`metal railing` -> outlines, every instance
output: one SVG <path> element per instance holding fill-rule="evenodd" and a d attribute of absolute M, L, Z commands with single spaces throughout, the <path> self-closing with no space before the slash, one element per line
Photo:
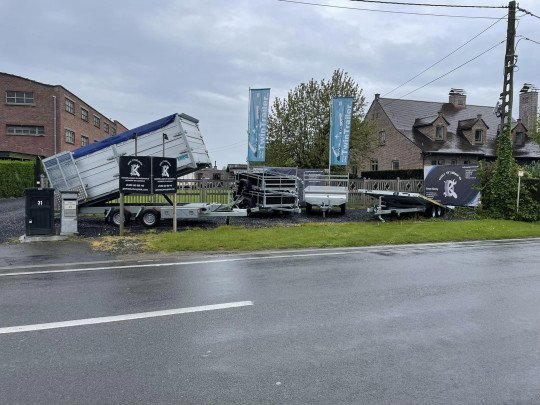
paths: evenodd
<path fill-rule="evenodd" d="M 377 200 L 374 198 L 358 192 L 355 190 L 364 189 L 370 190 L 393 191 L 416 193 L 424 193 L 424 181 L 419 179 L 398 179 L 393 180 L 383 180 L 361 179 L 354 179 L 349 181 L 349 205 L 364 207 L 372 206 Z"/>

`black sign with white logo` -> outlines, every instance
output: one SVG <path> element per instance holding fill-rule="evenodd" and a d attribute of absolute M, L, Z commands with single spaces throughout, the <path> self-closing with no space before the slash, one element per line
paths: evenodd
<path fill-rule="evenodd" d="M 477 172 L 478 166 L 443 165 L 439 166 L 424 166 L 424 176 L 425 194 L 427 197 L 446 205 L 455 206 L 477 206 L 480 201 L 480 193 L 478 189 L 480 181 L 477 176 Z"/>
<path fill-rule="evenodd" d="M 121 193 L 138 194 L 151 194 L 151 171 L 152 167 L 151 162 L 151 157 L 147 156 L 121 156 L 119 164 L 119 188 Z"/>
<path fill-rule="evenodd" d="M 153 181 L 153 185 L 152 189 L 154 194 L 163 194 L 176 192 L 177 188 L 177 162 L 175 158 L 152 157 Z"/>

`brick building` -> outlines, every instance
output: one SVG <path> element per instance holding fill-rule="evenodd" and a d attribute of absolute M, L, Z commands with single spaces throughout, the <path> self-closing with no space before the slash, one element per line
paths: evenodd
<path fill-rule="evenodd" d="M 36 156 L 47 157 L 61 151 L 72 150 L 127 130 L 122 124 L 115 120 L 113 121 L 60 85 L 49 85 L 7 73 L 0 73 L 0 91 L 4 95 L 4 99 L 0 106 L 0 158 L 30 159 Z"/>
<path fill-rule="evenodd" d="M 366 118 L 375 123 L 379 144 L 370 162 L 366 163 L 363 171 L 408 169 L 421 169 L 426 165 L 474 164 L 483 159 L 491 160 L 496 158 L 496 138 L 500 124 L 500 118 L 496 116 L 494 106 L 484 106 L 468 105 L 465 91 L 458 89 L 451 89 L 447 103 L 383 98 L 377 94 L 367 113 Z M 528 135 L 536 130 L 536 120 L 538 108 L 538 91 L 529 85 L 525 85 L 520 94 L 520 118 L 513 123 L 512 136 L 514 155 L 519 162 L 524 163 L 540 160 L 540 146 Z"/>

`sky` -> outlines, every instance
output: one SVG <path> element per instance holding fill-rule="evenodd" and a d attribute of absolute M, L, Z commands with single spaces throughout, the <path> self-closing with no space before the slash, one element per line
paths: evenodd
<path fill-rule="evenodd" d="M 300 0 L 332 7 L 273 0 L 96 0 L 89 2 L 66 0 L 0 0 L 0 53 L 0 71 L 25 77 L 45 83 L 62 85 L 108 117 L 132 128 L 176 112 L 197 117 L 211 158 L 220 168 L 229 163 L 245 163 L 247 151 L 248 88 L 271 88 L 271 101 L 276 97 L 282 98 L 299 83 L 330 78 L 335 69 L 345 70 L 362 87 L 368 108 L 376 92 L 386 97 L 445 102 L 452 87 L 467 90 L 467 104 L 495 106 L 502 88 L 505 43 L 431 84 L 426 84 L 485 51 L 506 38 L 506 10 L 420 7 L 374 4 L 344 0 Z M 515 77 L 515 99 L 524 82 L 540 85 L 540 45 L 522 38 L 517 45 L 518 62 Z M 540 19 L 524 14 L 518 22 L 517 34 L 540 42 Z M 487 5 L 508 5 L 505 0 L 418 0 L 417 2 Z M 395 91 L 390 92 L 495 23 L 487 31 L 439 64 Z M 397 14 L 368 11 L 359 9 L 461 15 L 496 18 L 458 18 Z M 540 16 L 540 1 L 522 0 L 518 5 Z"/>

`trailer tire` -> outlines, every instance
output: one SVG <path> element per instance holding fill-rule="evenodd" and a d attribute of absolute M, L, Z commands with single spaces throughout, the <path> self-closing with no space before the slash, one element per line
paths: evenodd
<path fill-rule="evenodd" d="M 344 203 L 340 205 L 340 211 L 341 215 L 345 215 L 346 211 L 346 203 Z"/>
<path fill-rule="evenodd" d="M 120 226 L 120 209 L 116 209 L 110 212 L 110 219 L 111 223 L 115 226 Z M 129 222 L 131 217 L 131 213 L 129 211 L 125 210 L 124 215 L 124 225 L 127 225 Z"/>
<path fill-rule="evenodd" d="M 312 212 L 312 205 L 310 203 L 306 203 L 306 207 L 305 210 L 307 215 L 310 215 Z"/>
<path fill-rule="evenodd" d="M 160 219 L 160 215 L 159 212 L 153 209 L 146 209 L 141 213 L 140 218 L 142 223 L 145 227 L 150 228 L 155 226 L 159 223 Z"/>

